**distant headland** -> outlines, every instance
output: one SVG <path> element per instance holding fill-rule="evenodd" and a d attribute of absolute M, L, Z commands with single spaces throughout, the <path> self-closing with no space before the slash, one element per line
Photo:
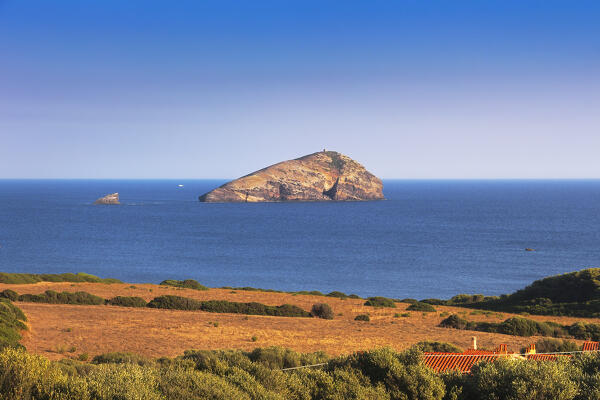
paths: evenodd
<path fill-rule="evenodd" d="M 382 192 L 383 185 L 380 179 L 368 171 L 359 163 L 347 156 L 337 152 L 325 150 L 295 159 L 281 162 L 227 183 L 199 197 L 200 202 L 273 202 L 296 201 L 356 201 L 379 200 L 385 199 Z"/>

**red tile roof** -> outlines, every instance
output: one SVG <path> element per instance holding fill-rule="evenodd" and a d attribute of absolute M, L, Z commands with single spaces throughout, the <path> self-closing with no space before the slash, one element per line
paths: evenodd
<path fill-rule="evenodd" d="M 587 341 L 583 343 L 582 350 L 584 351 L 596 351 L 600 350 L 600 342 Z"/>
<path fill-rule="evenodd" d="M 458 370 L 465 373 L 470 372 L 472 366 L 481 361 L 493 361 L 505 355 L 487 351 L 468 350 L 464 353 L 424 353 L 424 363 L 436 372 L 444 372 L 450 370 Z"/>
<path fill-rule="evenodd" d="M 501 344 L 493 351 L 477 350 L 469 349 L 462 353 L 453 353 L 427 352 L 423 354 L 424 363 L 436 372 L 443 372 L 451 370 L 457 370 L 465 373 L 469 373 L 473 365 L 481 361 L 491 362 L 501 357 L 511 357 L 537 361 L 554 361 L 561 357 L 573 357 L 569 354 L 528 354 L 508 353 L 506 345 Z M 582 351 L 600 351 L 600 342 L 585 341 L 582 347 Z M 530 345 L 528 349 L 535 351 L 535 345 Z"/>

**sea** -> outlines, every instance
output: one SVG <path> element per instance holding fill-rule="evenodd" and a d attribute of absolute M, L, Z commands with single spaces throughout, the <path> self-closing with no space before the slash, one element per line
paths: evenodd
<path fill-rule="evenodd" d="M 448 298 L 460 293 L 498 295 L 515 291 L 542 277 L 593 267 L 600 267 L 600 180 L 384 180 L 385 201 L 357 202 L 319 202 L 215 204 L 197 202 L 198 196 L 222 184 L 225 180 L 0 180 L 0 271 L 28 273 L 84 272 L 134 283 L 157 283 L 166 279 L 194 279 L 207 286 L 255 287 L 288 291 L 317 290 L 327 293 L 335 290 L 364 297 L 377 295 L 395 298 Z M 114 191 L 120 193 L 121 205 L 93 205 L 94 200 Z"/>

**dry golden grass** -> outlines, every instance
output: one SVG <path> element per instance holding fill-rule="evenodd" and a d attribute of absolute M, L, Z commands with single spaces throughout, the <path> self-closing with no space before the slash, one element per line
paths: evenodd
<path fill-rule="evenodd" d="M 464 348 L 470 347 L 471 336 L 477 336 L 479 347 L 492 348 L 503 342 L 516 352 L 522 347 L 539 339 L 441 328 L 437 326 L 443 318 L 440 313 L 461 313 L 470 320 L 499 322 L 513 315 L 507 313 L 488 315 L 471 315 L 471 311 L 463 308 L 436 306 L 438 313 L 410 312 L 410 317 L 394 317 L 396 313 L 403 314 L 408 304 L 397 303 L 397 308 L 376 308 L 363 306 L 364 300 L 350 299 L 343 300 L 329 297 L 220 289 L 200 291 L 147 284 L 45 283 L 13 285 L 0 284 L 0 291 L 9 288 L 21 293 L 40 293 L 46 290 L 67 291 L 84 291 L 106 298 L 117 296 L 138 296 L 148 300 L 160 295 L 173 294 L 202 300 L 215 299 L 243 302 L 255 301 L 270 305 L 293 304 L 309 310 L 314 303 L 329 303 L 336 315 L 334 320 L 303 318 L 252 316 L 169 310 L 127 308 L 112 306 L 88 306 L 17 303 L 27 316 L 30 331 L 25 333 L 22 343 L 31 351 L 55 359 L 86 353 L 92 355 L 117 351 L 132 352 L 154 357 L 179 355 L 186 349 L 239 349 L 250 350 L 256 347 L 282 346 L 303 352 L 324 351 L 332 356 L 384 346 L 402 350 L 420 341 L 426 340 L 450 342 Z M 579 320 L 598 322 L 598 320 L 561 317 L 528 316 L 532 319 L 570 324 Z M 357 314 L 370 314 L 371 322 L 353 321 Z M 71 353 L 56 351 L 64 348 L 77 350 Z"/>

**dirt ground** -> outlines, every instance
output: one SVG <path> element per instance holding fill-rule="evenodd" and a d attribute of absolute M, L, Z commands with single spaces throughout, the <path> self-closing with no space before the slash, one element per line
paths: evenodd
<path fill-rule="evenodd" d="M 12 285 L 0 284 L 0 291 L 9 288 L 19 293 L 40 293 L 46 290 L 65 291 L 84 291 L 106 298 L 117 296 L 138 296 L 148 300 L 163 294 L 171 294 L 203 300 L 216 299 L 243 302 L 254 301 L 270 305 L 293 304 L 309 311 L 314 303 L 328 303 L 335 312 L 334 320 L 210 313 L 198 311 L 185 311 L 109 306 L 89 306 L 16 303 L 27 315 L 29 328 L 22 341 L 29 351 L 54 359 L 74 357 L 86 352 L 89 356 L 116 351 L 131 352 L 153 357 L 181 355 L 187 349 L 237 349 L 250 350 L 257 347 L 282 346 L 302 352 L 324 351 L 332 356 L 384 346 L 402 350 L 422 340 L 450 342 L 464 348 L 470 347 L 472 336 L 476 336 L 480 348 L 494 348 L 499 344 L 507 344 L 510 350 L 518 351 L 522 347 L 539 339 L 535 337 L 526 338 L 506 335 L 441 328 L 436 327 L 447 314 L 457 313 L 470 320 L 498 322 L 510 317 L 508 313 L 485 315 L 462 308 L 438 306 L 436 313 L 409 312 L 409 317 L 394 315 L 406 313 L 407 304 L 397 302 L 397 308 L 375 308 L 362 305 L 365 300 L 355 299 L 343 300 L 329 297 L 221 289 L 200 291 L 145 284 L 39 283 L 27 285 Z M 533 319 L 568 324 L 581 320 L 599 323 L 600 320 L 562 317 L 528 316 Z M 370 314 L 371 322 L 353 321 L 357 314 Z"/>

